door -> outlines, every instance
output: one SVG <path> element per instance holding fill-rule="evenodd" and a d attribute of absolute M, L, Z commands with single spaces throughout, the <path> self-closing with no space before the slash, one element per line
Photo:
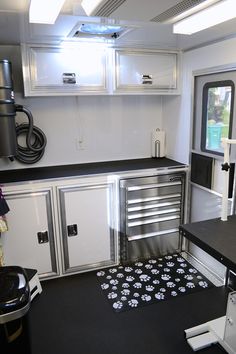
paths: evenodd
<path fill-rule="evenodd" d="M 113 211 L 112 207 L 113 187 L 113 183 L 81 185 L 70 187 L 62 187 L 58 188 L 60 204 L 61 227 L 61 231 L 63 250 L 63 272 L 68 273 L 76 271 L 83 271 L 109 265 L 116 263 L 116 253 L 114 227 Z"/>
<path fill-rule="evenodd" d="M 192 146 L 190 163 L 191 167 L 190 196 L 191 194 L 190 209 L 190 221 L 194 222 L 221 217 L 222 207 L 222 194 L 224 182 L 224 174 L 221 167 L 223 160 L 223 150 L 221 144 L 221 137 L 236 139 L 236 101 L 235 97 L 236 75 L 236 71 L 227 71 L 225 72 L 212 73 L 201 75 L 196 75 L 194 85 L 194 106 L 192 138 Z M 214 272 L 223 278 L 225 274 L 225 268 L 218 262 L 190 243 L 189 250 L 193 255 Z M 233 190 L 234 172 L 233 164 L 230 169 L 230 186 L 228 206 L 228 214 L 234 213 L 235 197 L 235 191 Z M 233 144 L 230 150 L 230 161 L 234 162 L 236 158 L 236 149 Z"/>
<path fill-rule="evenodd" d="M 192 192 L 191 205 L 191 213 L 190 218 L 192 222 L 215 217 L 220 217 L 221 209 L 221 196 L 223 185 L 223 175 L 221 165 L 223 162 L 223 149 L 221 143 L 221 138 L 225 137 L 235 139 L 236 137 L 236 102 L 235 97 L 236 75 L 236 71 L 229 71 L 220 73 L 196 76 L 194 90 L 194 110 L 192 139 L 191 172 L 191 188 Z M 236 148 L 232 145 L 230 155 L 230 161 L 234 162 L 236 158 Z M 231 171 L 231 197 L 233 193 L 233 165 Z M 232 213 L 232 199 L 229 203 L 229 208 L 228 212 Z"/>
<path fill-rule="evenodd" d="M 5 265 L 15 265 L 38 270 L 39 276 L 44 277 L 50 276 L 58 274 L 57 269 L 54 235 L 54 230 L 51 203 L 51 195 L 52 193 L 50 189 L 29 192 L 20 192 L 6 193 L 5 197 L 11 211 L 7 214 L 7 218 L 9 231 L 2 234 L 2 241 Z"/>

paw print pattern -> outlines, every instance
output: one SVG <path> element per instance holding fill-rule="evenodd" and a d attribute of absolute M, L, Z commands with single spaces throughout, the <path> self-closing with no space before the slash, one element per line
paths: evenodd
<path fill-rule="evenodd" d="M 168 268 L 164 268 L 163 271 L 168 273 L 168 272 L 172 271 Z"/>
<path fill-rule="evenodd" d="M 155 288 L 155 287 L 151 285 L 148 285 L 145 287 L 146 291 L 152 292 Z"/>
<path fill-rule="evenodd" d="M 109 275 L 107 276 L 106 277 L 107 281 L 108 280 L 112 279 L 112 277 L 113 276 Z"/>
<path fill-rule="evenodd" d="M 167 281 L 171 279 L 171 276 L 168 274 L 163 274 L 162 276 L 161 274 L 161 279 Z"/>
<path fill-rule="evenodd" d="M 186 287 L 191 288 L 195 288 L 195 286 L 193 282 L 187 282 L 186 285 Z"/>
<path fill-rule="evenodd" d="M 123 283 L 122 286 L 122 288 L 129 288 L 131 286 L 127 283 Z"/>
<path fill-rule="evenodd" d="M 134 288 L 138 289 L 142 288 L 142 284 L 140 282 L 136 282 L 133 286 Z"/>
<path fill-rule="evenodd" d="M 117 273 L 116 277 L 117 275 L 117 279 L 118 277 L 120 279 L 124 277 L 124 274 L 122 273 Z"/>
<path fill-rule="evenodd" d="M 139 279 L 140 277 L 140 281 L 145 282 L 149 281 L 151 279 L 150 276 L 146 275 L 147 274 L 144 274 L 140 275 Z"/>
<path fill-rule="evenodd" d="M 102 283 L 101 286 L 102 289 L 105 290 L 109 288 L 109 284 L 105 283 Z"/>
<path fill-rule="evenodd" d="M 181 263 L 185 261 L 186 260 L 181 257 L 179 257 L 178 256 L 177 261 Z"/>
<path fill-rule="evenodd" d="M 154 266 L 150 264 L 146 264 L 145 267 L 147 269 L 152 269 L 153 267 Z"/>
<path fill-rule="evenodd" d="M 180 263 L 180 265 L 182 268 L 186 268 L 187 266 L 187 264 L 185 263 Z"/>
<path fill-rule="evenodd" d="M 122 296 L 121 299 L 121 301 L 127 301 L 127 297 L 126 296 Z"/>
<path fill-rule="evenodd" d="M 175 264 L 172 262 L 168 262 L 166 263 L 168 267 L 173 267 Z"/>
<path fill-rule="evenodd" d="M 204 288 L 207 288 L 208 287 L 208 283 L 205 281 L 201 281 L 197 284 L 200 284 L 198 285 Z"/>
<path fill-rule="evenodd" d="M 166 285 L 168 288 L 173 288 L 177 285 L 173 282 L 167 282 Z"/>
<path fill-rule="evenodd" d="M 113 285 L 117 285 L 118 284 L 118 280 L 114 279 L 112 279 L 111 281 L 110 279 L 110 284 Z"/>
<path fill-rule="evenodd" d="M 129 306 L 132 307 L 137 307 L 138 305 L 138 300 L 134 299 L 132 299 L 128 301 Z"/>
<path fill-rule="evenodd" d="M 148 262 L 151 264 L 156 264 L 158 262 L 154 259 L 150 259 Z"/>
<path fill-rule="evenodd" d="M 180 274 L 181 274 L 185 273 L 184 269 L 178 268 L 176 272 Z"/>
<path fill-rule="evenodd" d="M 126 279 L 126 281 L 131 282 L 132 282 L 136 279 L 132 276 L 127 276 Z"/>
<path fill-rule="evenodd" d="M 154 279 L 153 282 L 154 285 L 156 285 L 160 284 L 160 281 L 158 279 Z"/>
<path fill-rule="evenodd" d="M 190 273 L 195 274 L 197 273 L 197 270 L 193 268 L 190 268 L 189 271 Z"/>
<path fill-rule="evenodd" d="M 198 275 L 197 278 L 198 279 L 200 280 L 203 279 L 201 275 Z"/>
<path fill-rule="evenodd" d="M 113 274 L 117 272 L 117 269 L 115 268 L 111 268 L 110 270 L 109 268 L 109 273 Z"/>
<path fill-rule="evenodd" d="M 124 268 L 125 272 L 132 272 L 133 268 L 131 267 L 126 267 Z"/>
<path fill-rule="evenodd" d="M 108 299 L 114 299 L 118 296 L 117 293 L 113 292 L 112 292 L 108 294 Z"/>
<path fill-rule="evenodd" d="M 99 271 L 98 273 L 97 271 L 97 276 L 100 277 L 104 276 L 105 274 L 105 272 L 103 271 Z"/>
<path fill-rule="evenodd" d="M 175 278 L 175 282 L 177 282 L 177 283 L 181 281 L 180 278 Z"/>
<path fill-rule="evenodd" d="M 175 291 L 171 291 L 171 296 L 177 296 L 177 292 Z"/>
<path fill-rule="evenodd" d="M 163 257 L 167 260 L 171 260 L 173 257 L 169 255 L 170 256 L 168 256 Z"/>
<path fill-rule="evenodd" d="M 130 290 L 129 289 L 125 289 L 121 291 L 121 294 L 125 296 L 131 295 L 130 294 Z"/>
<path fill-rule="evenodd" d="M 161 263 L 157 265 L 160 269 L 161 268 L 163 267 L 163 263 L 162 265 Z"/>
<path fill-rule="evenodd" d="M 193 280 L 193 276 L 190 274 L 188 274 L 183 277 L 187 280 Z"/>
<path fill-rule="evenodd" d="M 164 300 L 165 296 L 163 293 L 159 292 L 155 294 L 155 298 L 159 300 Z"/>
<path fill-rule="evenodd" d="M 160 292 L 164 293 L 165 291 L 166 293 L 166 289 L 164 288 L 160 288 Z"/>
<path fill-rule="evenodd" d="M 113 304 L 113 308 L 117 310 L 118 310 L 122 309 L 123 305 L 124 304 L 120 301 L 115 302 Z"/>
<path fill-rule="evenodd" d="M 115 291 L 118 289 L 117 286 L 112 286 L 112 290 Z"/>
<path fill-rule="evenodd" d="M 151 269 L 151 273 L 155 275 L 160 273 L 160 271 L 154 268 L 155 269 Z"/>
<path fill-rule="evenodd" d="M 140 267 L 144 266 L 143 265 L 143 263 L 142 262 L 139 262 L 135 263 L 135 266 Z"/>
<path fill-rule="evenodd" d="M 138 274 L 142 274 L 144 272 L 142 270 L 138 268 L 138 269 L 135 270 L 135 273 Z"/>
<path fill-rule="evenodd" d="M 146 294 L 145 294 L 141 296 L 141 299 L 146 302 L 152 301 L 150 300 L 152 299 L 150 295 Z"/>
<path fill-rule="evenodd" d="M 183 293 L 186 292 L 186 288 L 184 287 L 179 287 L 178 290 Z"/>
<path fill-rule="evenodd" d="M 133 297 L 137 298 L 140 297 L 140 294 L 136 292 L 133 294 Z"/>

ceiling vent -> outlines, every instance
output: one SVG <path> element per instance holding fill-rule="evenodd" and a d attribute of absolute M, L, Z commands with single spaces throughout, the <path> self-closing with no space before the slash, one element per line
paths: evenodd
<path fill-rule="evenodd" d="M 69 33 L 68 37 L 76 39 L 84 38 L 89 39 L 106 39 L 115 40 L 119 38 L 134 28 L 130 27 L 117 25 L 112 24 L 112 25 L 108 24 L 98 23 L 82 23 L 84 24 L 79 24 L 75 26 L 71 32 Z"/>
<path fill-rule="evenodd" d="M 127 0 L 107 0 L 101 7 L 100 6 L 98 10 L 94 15 L 94 16 L 107 17 L 108 17 Z"/>
<path fill-rule="evenodd" d="M 174 20 L 179 20 L 189 15 L 206 7 L 221 0 L 183 0 L 176 5 L 168 9 L 162 13 L 151 19 L 150 21 L 163 23 L 174 22 Z"/>

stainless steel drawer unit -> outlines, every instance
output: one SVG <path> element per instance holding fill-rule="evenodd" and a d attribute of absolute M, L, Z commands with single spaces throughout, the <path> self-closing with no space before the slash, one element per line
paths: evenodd
<path fill-rule="evenodd" d="M 121 207 L 121 225 L 120 240 L 121 252 L 120 256 L 122 263 L 149 258 L 153 256 L 160 256 L 180 250 L 180 244 L 179 225 L 183 222 L 184 212 L 185 171 L 178 172 L 180 173 L 167 174 L 145 177 L 125 179 L 120 181 L 121 195 L 120 205 Z"/>

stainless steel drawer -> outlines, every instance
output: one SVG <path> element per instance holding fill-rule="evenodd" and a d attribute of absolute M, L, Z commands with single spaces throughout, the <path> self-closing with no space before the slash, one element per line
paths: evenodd
<path fill-rule="evenodd" d="M 124 261 L 131 259 L 136 259 L 146 257 L 149 249 L 149 256 L 159 255 L 168 250 L 173 252 L 178 250 L 180 244 L 179 240 L 180 238 L 178 228 L 183 219 L 183 214 L 185 182 L 185 172 L 168 174 L 146 177 L 126 179 L 120 181 L 121 193 L 121 199 L 120 203 L 121 207 L 121 259 Z M 145 250 L 142 257 L 142 249 Z"/>

